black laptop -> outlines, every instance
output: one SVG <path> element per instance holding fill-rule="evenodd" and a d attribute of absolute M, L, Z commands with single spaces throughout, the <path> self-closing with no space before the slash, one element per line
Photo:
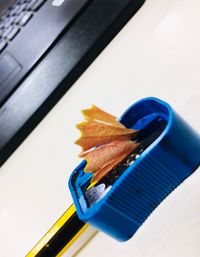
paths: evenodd
<path fill-rule="evenodd" d="M 16 0 L 0 0 L 0 165 L 2 165 L 9 156 L 65 93 L 74 82 L 131 17 L 133 16 L 145 0 Z"/>

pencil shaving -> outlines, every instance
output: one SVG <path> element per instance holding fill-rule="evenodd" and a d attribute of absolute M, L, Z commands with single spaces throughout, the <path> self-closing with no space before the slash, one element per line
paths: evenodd
<path fill-rule="evenodd" d="M 138 145 L 137 143 L 131 140 L 137 133 L 137 131 L 132 129 L 128 129 L 122 124 L 118 121 L 116 117 L 112 115 L 107 113 L 94 105 L 90 109 L 82 110 L 85 120 L 84 122 L 77 124 L 77 128 L 81 131 L 81 136 L 75 143 L 82 147 L 82 151 L 79 156 L 87 161 L 87 164 L 84 170 L 86 172 L 93 172 L 94 176 L 93 175 L 92 181 L 98 181 L 102 178 L 107 175 L 109 171 L 115 167 L 133 151 Z"/>

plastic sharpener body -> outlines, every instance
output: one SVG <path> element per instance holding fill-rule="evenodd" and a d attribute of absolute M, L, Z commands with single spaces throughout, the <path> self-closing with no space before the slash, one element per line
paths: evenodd
<path fill-rule="evenodd" d="M 121 241 L 128 240 L 137 230 L 143 223 L 151 213 L 165 198 L 170 193 L 182 182 L 196 170 L 200 163 L 200 137 L 167 103 L 155 98 L 145 98 L 132 105 L 120 118 L 120 122 L 128 128 L 143 130 L 153 119 L 158 118 L 166 122 L 160 134 L 141 154 L 131 165 L 126 168 L 122 174 L 113 184 L 111 188 L 105 196 L 91 206 L 88 204 L 85 193 L 90 183 L 92 173 L 84 173 L 85 160 L 74 170 L 69 180 L 69 186 L 77 211 L 78 217 L 82 220 L 94 226 L 115 238 Z"/>

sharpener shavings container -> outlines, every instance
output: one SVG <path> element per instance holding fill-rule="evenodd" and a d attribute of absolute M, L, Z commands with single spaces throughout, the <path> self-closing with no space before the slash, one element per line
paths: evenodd
<path fill-rule="evenodd" d="M 98 199 L 91 204 L 87 197 L 87 192 L 92 175 L 91 173 L 85 173 L 84 169 L 86 162 L 84 161 L 74 170 L 69 180 L 69 186 L 77 211 L 78 217 L 85 222 L 94 226 L 100 230 L 121 241 L 127 240 L 131 237 L 166 196 L 197 169 L 200 163 L 200 137 L 183 119 L 165 102 L 156 98 L 145 98 L 132 105 L 120 118 L 120 122 L 128 128 L 137 129 L 141 131 L 137 140 L 151 139 L 135 161 L 129 165 L 117 179 L 104 192 Z M 101 191 L 102 185 L 98 185 L 93 191 L 97 190 Z M 157 130 L 161 131 L 156 134 Z"/>

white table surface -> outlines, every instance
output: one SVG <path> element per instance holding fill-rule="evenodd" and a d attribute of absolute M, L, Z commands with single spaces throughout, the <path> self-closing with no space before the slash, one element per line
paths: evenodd
<path fill-rule="evenodd" d="M 95 61 L 18 149 L 0 169 L 0 257 L 23 257 L 62 214 L 72 201 L 68 189 L 67 183 L 70 172 L 80 161 L 77 156 L 80 150 L 73 142 L 79 134 L 75 129 L 75 124 L 82 120 L 80 110 L 89 107 L 93 103 L 118 117 L 131 104 L 142 97 L 155 96 L 167 101 L 196 129 L 200 132 L 200 121 L 199 117 L 200 105 L 200 0 L 148 0 L 142 8 Z M 200 252 L 200 168 L 164 201 L 130 241 L 126 243 L 119 243 L 100 232 L 78 256 L 83 257 L 116 257 L 120 256 L 127 257 L 131 256 L 144 257 L 200 257 Z"/>

